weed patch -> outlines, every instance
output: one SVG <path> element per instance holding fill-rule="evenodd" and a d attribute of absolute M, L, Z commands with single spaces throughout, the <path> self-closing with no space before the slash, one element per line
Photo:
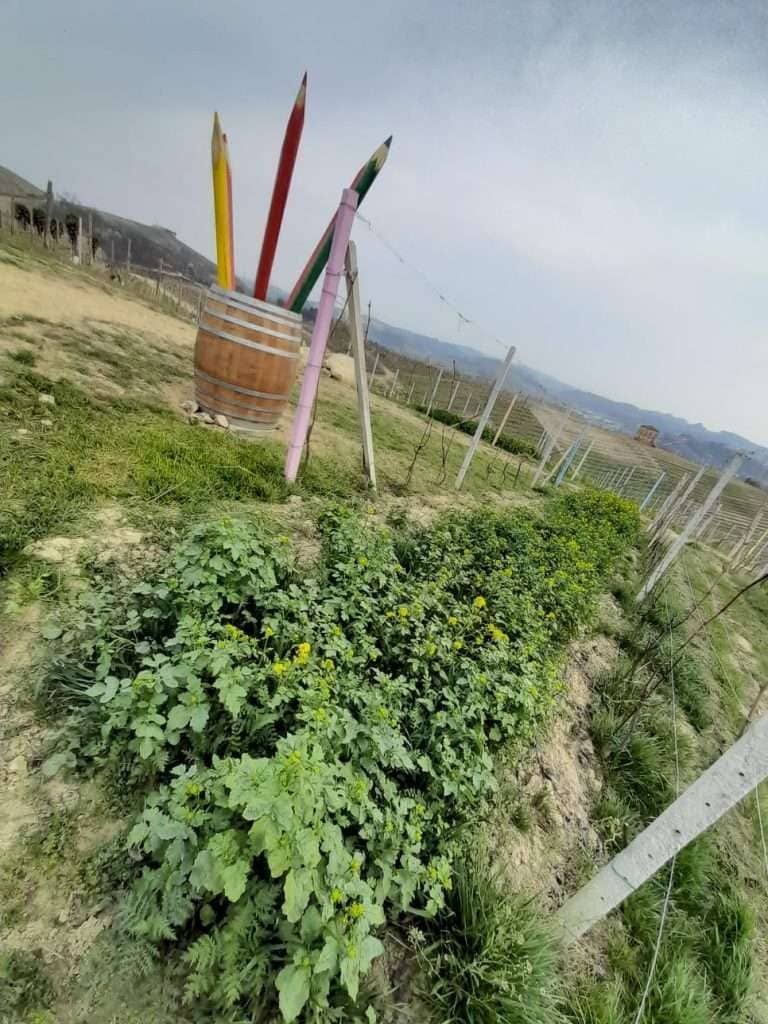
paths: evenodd
<path fill-rule="evenodd" d="M 120 765 L 126 788 L 144 794 L 144 806 L 127 840 L 143 864 L 142 873 L 122 911 L 123 928 L 138 938 L 181 945 L 188 967 L 188 998 L 224 1012 L 239 1006 L 249 1014 L 278 1003 L 283 1019 L 354 1020 L 361 981 L 382 949 L 380 934 L 387 913 L 438 914 L 454 886 L 453 870 L 462 835 L 495 789 L 494 753 L 511 744 L 528 745 L 550 713 L 560 686 L 555 666 L 561 648 L 593 615 L 597 593 L 616 555 L 635 537 L 637 513 L 620 499 L 588 493 L 560 498 L 541 519 L 529 513 L 450 515 L 434 527 L 391 532 L 346 509 L 330 508 L 320 516 L 321 552 L 314 574 L 296 568 L 287 542 L 252 521 L 230 519 L 197 525 L 156 574 L 125 590 L 109 586 L 79 595 L 40 698 L 70 715 L 61 735 L 60 753 L 77 759 L 82 770 Z"/>

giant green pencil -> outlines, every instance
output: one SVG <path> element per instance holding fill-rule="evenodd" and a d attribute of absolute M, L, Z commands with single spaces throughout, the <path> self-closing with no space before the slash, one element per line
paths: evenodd
<path fill-rule="evenodd" d="M 317 244 L 285 303 L 285 307 L 295 312 L 301 312 L 307 299 L 327 262 L 331 246 L 335 219 L 332 219 Z M 354 177 L 350 187 L 358 193 L 358 208 L 380 171 L 388 156 L 392 139 L 391 135 L 375 152 Z"/>

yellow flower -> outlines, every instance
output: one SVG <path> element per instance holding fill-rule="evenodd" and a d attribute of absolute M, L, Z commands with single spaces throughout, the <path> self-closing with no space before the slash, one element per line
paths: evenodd
<path fill-rule="evenodd" d="M 272 637 L 274 635 L 274 631 L 271 626 L 267 625 L 264 629 L 264 636 L 268 638 Z"/>
<path fill-rule="evenodd" d="M 308 642 L 299 643 L 296 648 L 297 653 L 295 659 L 294 659 L 296 663 L 301 664 L 305 663 L 309 658 L 311 646 Z"/>
<path fill-rule="evenodd" d="M 331 630 L 332 636 L 338 637 L 342 635 L 342 630 L 338 625 L 334 625 Z"/>
<path fill-rule="evenodd" d="M 478 609 L 482 609 L 486 607 L 487 603 L 486 599 L 483 596 L 479 595 L 474 599 L 473 604 L 474 608 Z"/>
<path fill-rule="evenodd" d="M 429 641 L 426 645 L 425 652 L 427 657 L 432 657 L 436 652 L 437 648 L 435 642 Z"/>
<path fill-rule="evenodd" d="M 330 892 L 331 900 L 334 904 L 338 904 L 342 902 L 344 897 L 340 889 L 337 887 Z"/>
<path fill-rule="evenodd" d="M 453 642 L 453 648 L 456 652 L 457 651 L 461 650 L 463 646 L 463 642 L 458 639 Z"/>
<path fill-rule="evenodd" d="M 363 556 L 362 556 L 358 558 L 358 563 L 360 567 L 367 567 L 368 563 L 368 561 L 367 557 Z"/>
<path fill-rule="evenodd" d="M 490 624 L 488 628 L 488 632 L 496 642 L 504 643 L 508 641 L 508 637 L 507 634 L 494 624 Z"/>
<path fill-rule="evenodd" d="M 334 663 L 332 659 L 325 659 L 323 663 L 323 668 L 327 671 L 333 671 L 335 667 Z"/>
<path fill-rule="evenodd" d="M 287 666 L 284 662 L 278 661 L 273 664 L 273 671 L 275 675 L 279 675 L 283 674 L 286 670 Z"/>
<path fill-rule="evenodd" d="M 455 616 L 451 615 L 448 619 L 448 624 L 452 626 L 458 625 L 457 624 L 459 619 Z"/>
<path fill-rule="evenodd" d="M 359 902 L 355 902 L 349 906 L 348 911 L 350 918 L 354 919 L 358 919 L 363 916 L 365 909 L 363 904 Z"/>
<path fill-rule="evenodd" d="M 406 605 L 401 605 L 398 609 L 398 613 L 401 619 L 406 619 L 409 615 L 409 607 Z"/>

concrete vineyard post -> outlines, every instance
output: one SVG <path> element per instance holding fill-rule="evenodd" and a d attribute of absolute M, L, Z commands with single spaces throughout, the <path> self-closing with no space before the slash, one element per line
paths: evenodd
<path fill-rule="evenodd" d="M 314 404 L 340 278 L 343 272 L 343 265 L 358 199 L 357 193 L 351 189 L 344 189 L 336 217 L 331 247 L 315 321 L 306 365 L 285 463 L 285 477 L 288 482 L 295 481 L 308 431 L 312 410 Z"/>
<path fill-rule="evenodd" d="M 369 479 L 372 488 L 376 489 L 376 479 L 367 381 L 365 367 L 364 335 L 362 325 L 362 315 L 359 288 L 359 276 L 355 243 L 350 240 L 347 247 L 345 262 L 346 284 L 348 300 L 348 321 L 354 356 L 354 364 L 364 470 Z"/>
<path fill-rule="evenodd" d="M 515 393 L 512 398 L 498 428 L 493 439 L 492 447 L 495 447 L 499 439 L 502 434 L 514 406 L 518 397 L 518 393 Z"/>
<path fill-rule="evenodd" d="M 380 354 L 378 350 L 375 355 L 373 366 L 370 373 L 368 380 L 368 386 L 369 392 L 372 388 L 372 386 L 378 366 Z"/>
<path fill-rule="evenodd" d="M 742 462 L 744 457 L 738 453 L 729 463 L 699 509 L 695 511 L 662 560 L 652 572 L 638 594 L 636 600 L 639 604 L 651 592 L 657 583 L 676 559 L 680 551 L 691 537 L 727 485 L 736 473 Z"/>
<path fill-rule="evenodd" d="M 642 513 L 649 504 L 653 498 L 657 490 L 666 476 L 666 472 L 662 471 L 660 475 L 647 493 L 640 504 L 639 509 Z"/>
<path fill-rule="evenodd" d="M 407 395 L 406 404 L 410 406 L 413 393 L 415 386 L 415 381 L 416 380 L 412 379 L 409 391 Z"/>
<path fill-rule="evenodd" d="M 501 367 L 490 393 L 471 442 L 466 453 L 455 482 L 455 490 L 460 490 L 490 417 L 499 393 L 509 372 L 516 350 L 515 346 L 511 346 Z"/>
<path fill-rule="evenodd" d="M 547 462 L 555 446 L 558 442 L 563 433 L 568 420 L 573 409 L 568 409 L 556 433 L 549 436 L 544 446 L 542 456 L 531 484 L 532 488 L 536 486 L 544 471 Z"/>
<path fill-rule="evenodd" d="M 460 381 L 455 381 L 453 385 L 452 390 L 449 401 L 447 405 L 447 411 L 450 411 L 452 407 L 458 391 L 460 385 Z"/>
<path fill-rule="evenodd" d="M 575 481 L 578 477 L 588 457 L 592 450 L 595 441 L 591 439 L 586 449 L 576 467 L 570 480 Z"/>
<path fill-rule="evenodd" d="M 435 380 L 426 410 L 426 415 L 429 416 L 432 410 L 444 370 L 440 369 Z"/>
<path fill-rule="evenodd" d="M 392 399 L 396 388 L 399 375 L 399 368 L 396 368 L 393 377 L 390 389 L 388 394 L 388 398 Z"/>
<path fill-rule="evenodd" d="M 589 882 L 565 903 L 554 916 L 566 943 L 576 940 L 620 904 L 694 839 L 703 833 L 746 796 L 768 776 L 768 715 L 754 722 L 737 742 L 690 786 L 653 822 Z"/>
<path fill-rule="evenodd" d="M 469 405 L 472 398 L 472 392 L 470 391 L 467 395 L 465 403 L 462 414 L 462 416 L 466 416 Z"/>

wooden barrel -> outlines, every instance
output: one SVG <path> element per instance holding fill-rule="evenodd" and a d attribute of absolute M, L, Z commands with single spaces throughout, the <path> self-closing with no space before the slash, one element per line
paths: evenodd
<path fill-rule="evenodd" d="M 286 405 L 296 376 L 301 345 L 302 315 L 242 294 L 211 286 L 200 316 L 194 358 L 196 398 L 201 408 L 213 415 L 224 414 L 234 429 L 249 432 L 264 432 L 275 428 Z"/>

